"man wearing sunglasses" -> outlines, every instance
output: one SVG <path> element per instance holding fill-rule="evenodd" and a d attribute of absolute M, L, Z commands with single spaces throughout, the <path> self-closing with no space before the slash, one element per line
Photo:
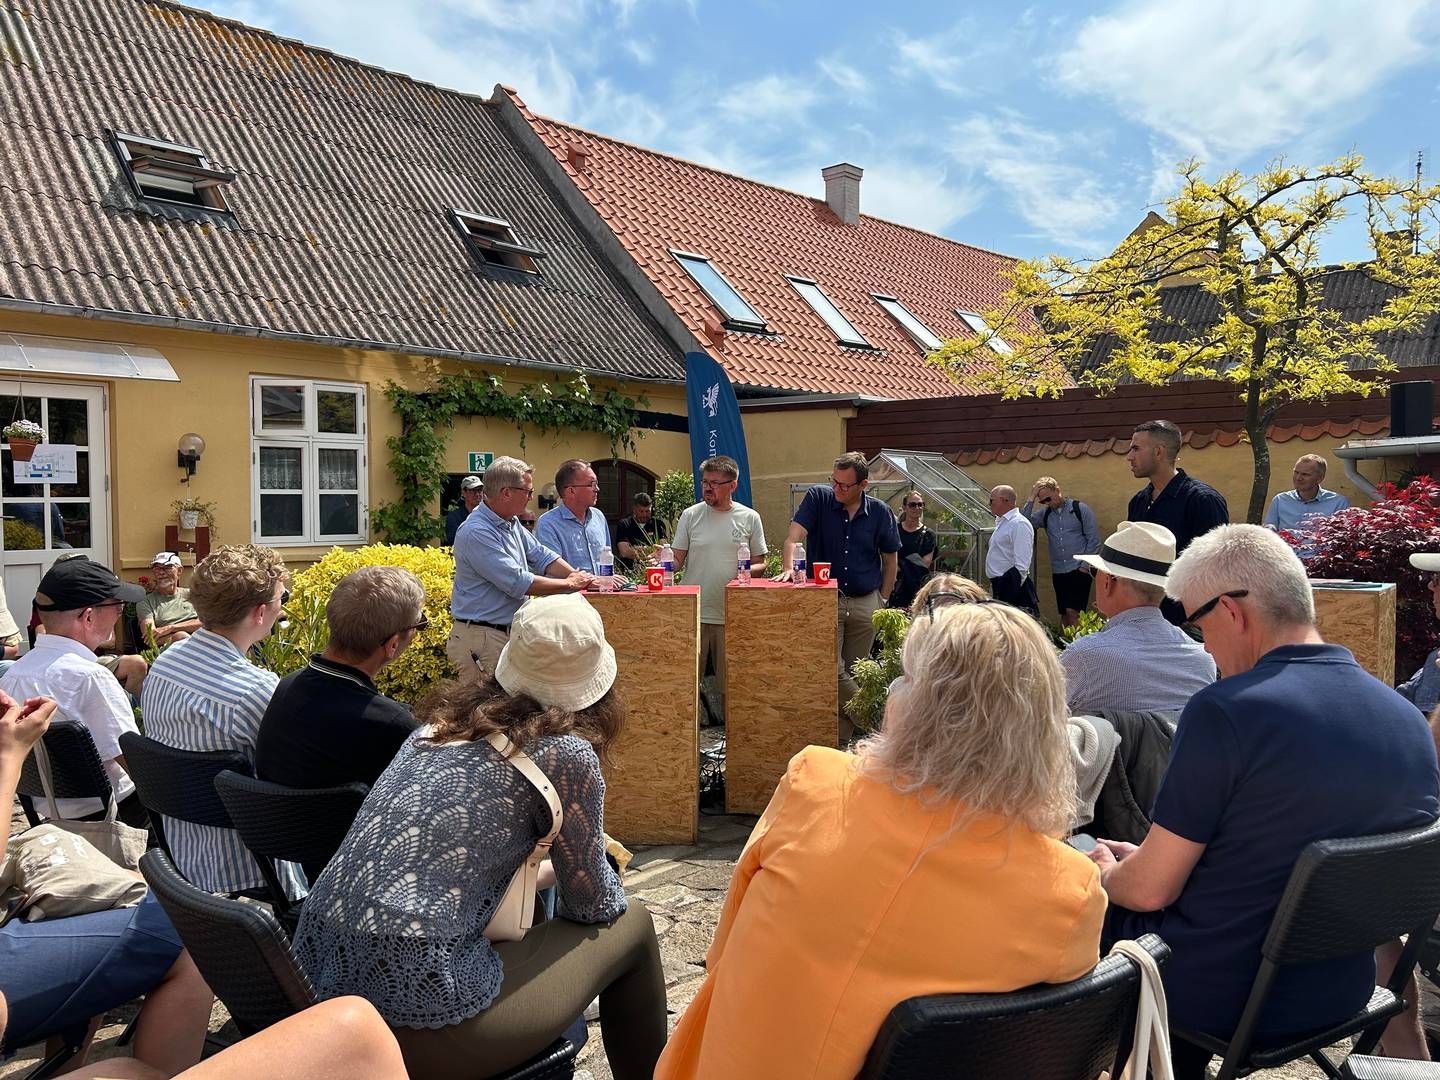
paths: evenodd
<path fill-rule="evenodd" d="M 1182 604 L 1225 677 L 1195 694 L 1182 712 L 1166 772 L 1154 804 L 1152 828 L 1140 846 L 1102 839 L 1092 854 L 1111 901 L 1104 936 L 1112 941 L 1154 931 L 1173 949 L 1163 973 L 1172 1027 L 1228 1038 L 1235 1030 L 1260 962 L 1261 948 L 1295 862 L 1306 845 L 1316 840 L 1381 834 L 1424 825 L 1440 812 L 1440 785 L 1434 744 L 1420 711 L 1360 667 L 1347 649 L 1324 643 L 1317 629 L 1311 587 L 1299 558 L 1282 538 L 1258 525 L 1226 525 L 1200 536 L 1176 561 L 1167 579 L 1167 593 Z M 1372 996 L 1376 972 L 1371 952 L 1280 968 L 1258 1024 L 1256 1046 L 1325 1028 L 1357 1013 Z M 1202 1077 L 1210 1053 L 1177 1041 L 1175 1075 Z"/>
<path fill-rule="evenodd" d="M 133 706 L 117 679 L 99 664 L 94 650 L 111 637 L 124 605 L 144 598 L 142 587 L 124 582 L 109 569 L 79 554 L 56 562 L 40 581 L 34 602 L 45 632 L 37 637 L 34 647 L 0 678 L 0 688 L 17 701 L 49 696 L 59 704 L 56 719 L 68 718 L 85 724 L 91 734 L 119 805 L 121 819 L 132 825 L 143 825 L 148 818 L 126 769 L 118 741 L 121 734 L 137 731 Z M 60 815 L 70 820 L 104 812 L 98 799 L 58 799 Z"/>

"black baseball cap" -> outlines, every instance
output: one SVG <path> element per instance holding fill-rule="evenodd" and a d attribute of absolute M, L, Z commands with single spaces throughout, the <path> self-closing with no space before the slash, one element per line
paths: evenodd
<path fill-rule="evenodd" d="M 144 590 L 138 585 L 124 582 L 110 569 L 83 556 L 76 556 L 55 562 L 40 581 L 35 600 L 35 607 L 41 611 L 65 611 L 76 610 L 114 600 L 136 602 L 144 598 Z"/>

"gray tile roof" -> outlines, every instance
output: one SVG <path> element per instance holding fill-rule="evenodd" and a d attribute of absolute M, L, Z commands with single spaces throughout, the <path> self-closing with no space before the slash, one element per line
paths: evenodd
<path fill-rule="evenodd" d="M 156 0 L 8 0 L 0 57 L 0 298 L 263 333 L 375 345 L 381 348 L 572 367 L 648 379 L 683 380 L 681 353 L 594 249 L 502 128 L 493 106 L 215 16 Z M 194 146 L 239 176 L 224 192 L 233 216 L 135 199 L 107 138 L 107 128 Z M 446 216 L 450 207 L 510 220 L 520 241 L 546 251 L 541 278 L 477 268 Z"/>
<path fill-rule="evenodd" d="M 1181 341 L 1219 320 L 1219 306 L 1216 298 L 1198 285 L 1182 285 L 1162 290 L 1160 297 L 1161 318 L 1151 329 L 1152 339 L 1166 342 Z M 1380 313 L 1395 289 L 1373 278 L 1361 267 L 1336 271 L 1323 276 L 1322 306 L 1337 310 L 1346 321 L 1355 322 Z M 1384 335 L 1377 340 L 1380 348 L 1400 369 L 1440 366 L 1440 316 L 1430 316 L 1417 331 L 1407 334 Z M 1098 340 L 1081 367 L 1092 368 L 1107 360 L 1116 345 L 1114 338 Z M 1353 370 L 1369 368 L 1356 358 L 1350 365 Z"/>

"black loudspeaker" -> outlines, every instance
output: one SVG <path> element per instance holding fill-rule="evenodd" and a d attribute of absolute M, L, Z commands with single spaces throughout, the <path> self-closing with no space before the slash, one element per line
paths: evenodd
<path fill-rule="evenodd" d="M 1390 438 L 1409 438 L 1433 435 L 1434 395 L 1434 383 L 1430 381 L 1393 382 L 1390 386 L 1391 419 L 1390 424 Z"/>

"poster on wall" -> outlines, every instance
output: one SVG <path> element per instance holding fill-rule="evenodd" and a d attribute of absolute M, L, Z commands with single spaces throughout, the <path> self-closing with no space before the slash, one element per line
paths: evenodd
<path fill-rule="evenodd" d="M 76 446 L 72 444 L 45 444 L 35 446 L 31 461 L 13 461 L 14 480 L 18 484 L 51 483 L 60 484 L 78 484 Z"/>

